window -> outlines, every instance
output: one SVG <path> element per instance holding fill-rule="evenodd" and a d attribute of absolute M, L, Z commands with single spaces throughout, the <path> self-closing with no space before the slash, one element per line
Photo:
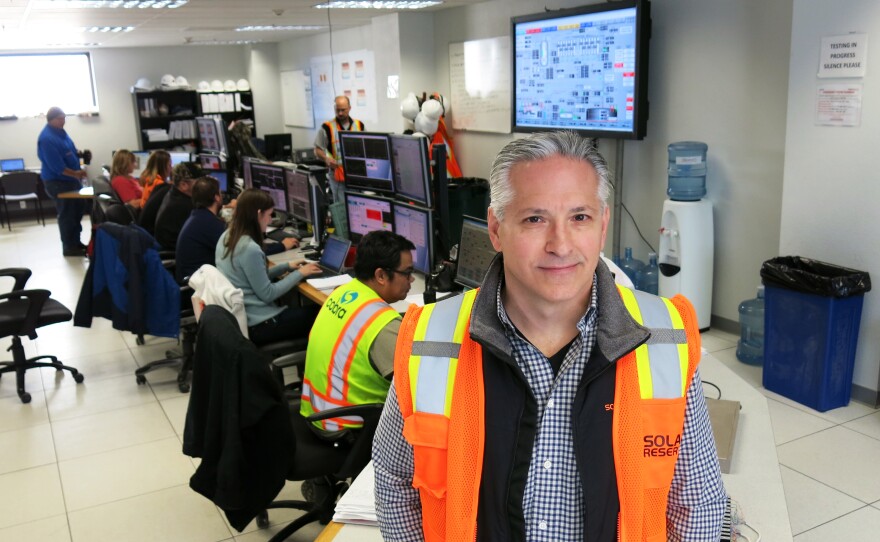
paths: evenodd
<path fill-rule="evenodd" d="M 61 107 L 67 114 L 94 113 L 98 111 L 96 93 L 90 56 L 88 53 L 58 53 L 54 54 L 8 54 L 0 55 L 0 72 L 6 82 L 0 86 L 0 117 L 28 117 L 43 114 L 52 106 Z"/>

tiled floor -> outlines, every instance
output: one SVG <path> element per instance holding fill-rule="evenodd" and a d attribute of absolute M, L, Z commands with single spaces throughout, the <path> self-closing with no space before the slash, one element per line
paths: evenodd
<path fill-rule="evenodd" d="M 106 320 L 96 318 L 91 328 L 74 328 L 70 322 L 42 328 L 36 341 L 24 340 L 27 356 L 51 352 L 86 375 L 84 383 L 76 385 L 69 373 L 57 373 L 52 369 L 27 372 L 26 387 L 33 397 L 31 403 L 22 405 L 16 393 L 14 374 L 5 374 L 0 383 L 0 542 L 47 542 L 228 541 L 257 542 L 268 539 L 299 512 L 274 511 L 269 515 L 274 527 L 260 531 L 253 523 L 241 534 L 231 528 L 217 507 L 190 489 L 187 483 L 195 468 L 194 461 L 181 453 L 183 428 L 188 396 L 178 392 L 173 370 L 148 373 L 146 386 L 137 386 L 133 372 L 142 363 L 161 358 L 174 341 L 148 337 L 145 346 L 137 346 L 133 335 L 114 330 Z M 0 267 L 29 267 L 34 273 L 27 287 L 50 289 L 54 298 L 74 310 L 86 267 L 85 259 L 62 257 L 56 224 L 40 226 L 18 221 L 11 232 L 0 230 Z M 313 541 L 323 527 L 312 523 L 289 540 Z M 283 491 L 287 498 L 300 498 L 299 484 L 289 483 Z M 0 292 L 10 290 L 13 281 L 0 278 Z M 3 354 L 11 340 L 0 340 Z"/>
<path fill-rule="evenodd" d="M 127 541 L 258 541 L 268 539 L 277 527 L 259 531 L 252 523 L 242 535 L 233 531 L 217 508 L 187 487 L 195 466 L 180 450 L 187 397 L 178 392 L 172 370 L 150 373 L 147 386 L 136 386 L 133 372 L 138 365 L 160 357 L 173 342 L 149 337 L 145 346 L 137 346 L 132 335 L 113 330 L 106 320 L 95 320 L 91 329 L 75 328 L 69 323 L 43 328 L 37 341 L 25 340 L 27 354 L 53 353 L 85 373 L 85 383 L 76 386 L 69 374 L 57 374 L 51 369 L 28 372 L 27 387 L 34 399 L 25 406 L 17 398 L 12 374 L 0 379 L 0 528 L 0 542 L 39 541 L 110 542 Z M 829 541 L 876 542 L 880 520 L 880 412 L 856 403 L 827 413 L 819 413 L 761 388 L 761 370 L 739 363 L 735 357 L 736 336 L 710 330 L 703 336 L 704 346 L 713 355 L 762 391 L 768 398 L 791 523 L 796 542 Z M 0 232 L 0 267 L 29 267 L 35 272 L 28 286 L 50 288 L 54 298 L 74 309 L 85 270 L 85 260 L 61 257 L 56 227 L 16 223 L 13 232 Z M 290 538 L 294 541 L 314 540 L 321 528 L 315 523 Z M 274 525 L 282 525 L 294 516 L 281 510 L 270 517 Z M 299 493 L 298 484 L 288 484 L 283 492 L 291 498 Z M 12 281 L 3 282 L 0 291 L 8 290 Z M 4 351 L 10 340 L 0 341 Z"/>

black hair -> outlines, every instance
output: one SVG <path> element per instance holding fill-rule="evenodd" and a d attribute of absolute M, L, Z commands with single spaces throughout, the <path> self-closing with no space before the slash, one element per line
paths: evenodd
<path fill-rule="evenodd" d="M 191 195 L 195 209 L 204 208 L 209 208 L 214 204 L 216 195 L 220 194 L 220 187 L 219 182 L 215 177 L 205 176 L 197 179 L 193 186 Z"/>
<path fill-rule="evenodd" d="M 172 181 L 175 186 L 179 186 L 182 182 L 204 176 L 204 173 L 198 164 L 191 162 L 182 162 L 173 167 L 172 173 Z"/>
<path fill-rule="evenodd" d="M 412 242 L 400 235 L 386 230 L 376 230 L 365 235 L 358 244 L 354 269 L 355 277 L 362 281 L 372 279 L 376 269 L 395 270 L 400 265 L 401 253 L 406 250 L 414 250 L 415 246 Z"/>

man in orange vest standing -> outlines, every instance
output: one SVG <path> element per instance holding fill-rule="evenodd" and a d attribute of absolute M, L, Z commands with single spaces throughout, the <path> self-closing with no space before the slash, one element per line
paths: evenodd
<path fill-rule="evenodd" d="M 349 98 L 343 95 L 335 97 L 335 118 L 322 124 L 317 133 L 314 144 L 316 156 L 324 162 L 328 168 L 328 181 L 335 202 L 342 202 L 344 198 L 344 173 L 341 163 L 342 155 L 338 133 L 343 130 L 356 131 L 365 131 L 364 123 L 350 117 L 351 104 Z"/>
<path fill-rule="evenodd" d="M 498 252 L 479 289 L 420 308 L 411 308 L 401 325 L 395 357 L 395 376 L 373 444 L 377 511 L 383 539 L 395 541 L 572 541 L 603 542 L 718 541 L 726 500 L 697 366 L 700 356 L 700 337 L 694 309 L 683 296 L 666 299 L 617 285 L 600 256 L 609 220 L 610 173 L 604 159 L 588 141 L 572 132 L 544 132 L 510 142 L 496 157 L 490 176 L 489 233 Z"/>

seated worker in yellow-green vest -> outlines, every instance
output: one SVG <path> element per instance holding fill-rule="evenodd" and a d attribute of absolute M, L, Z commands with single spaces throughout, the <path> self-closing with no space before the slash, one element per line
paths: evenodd
<path fill-rule="evenodd" d="M 358 245 L 354 270 L 355 279 L 335 290 L 324 303 L 310 332 L 305 368 L 301 410 L 303 416 L 342 406 L 385 402 L 393 372 L 393 359 L 401 317 L 389 304 L 406 298 L 413 280 L 413 243 L 400 235 L 387 231 L 373 231 L 364 236 Z M 328 433 L 361 426 L 360 418 L 332 418 L 314 424 Z"/>

